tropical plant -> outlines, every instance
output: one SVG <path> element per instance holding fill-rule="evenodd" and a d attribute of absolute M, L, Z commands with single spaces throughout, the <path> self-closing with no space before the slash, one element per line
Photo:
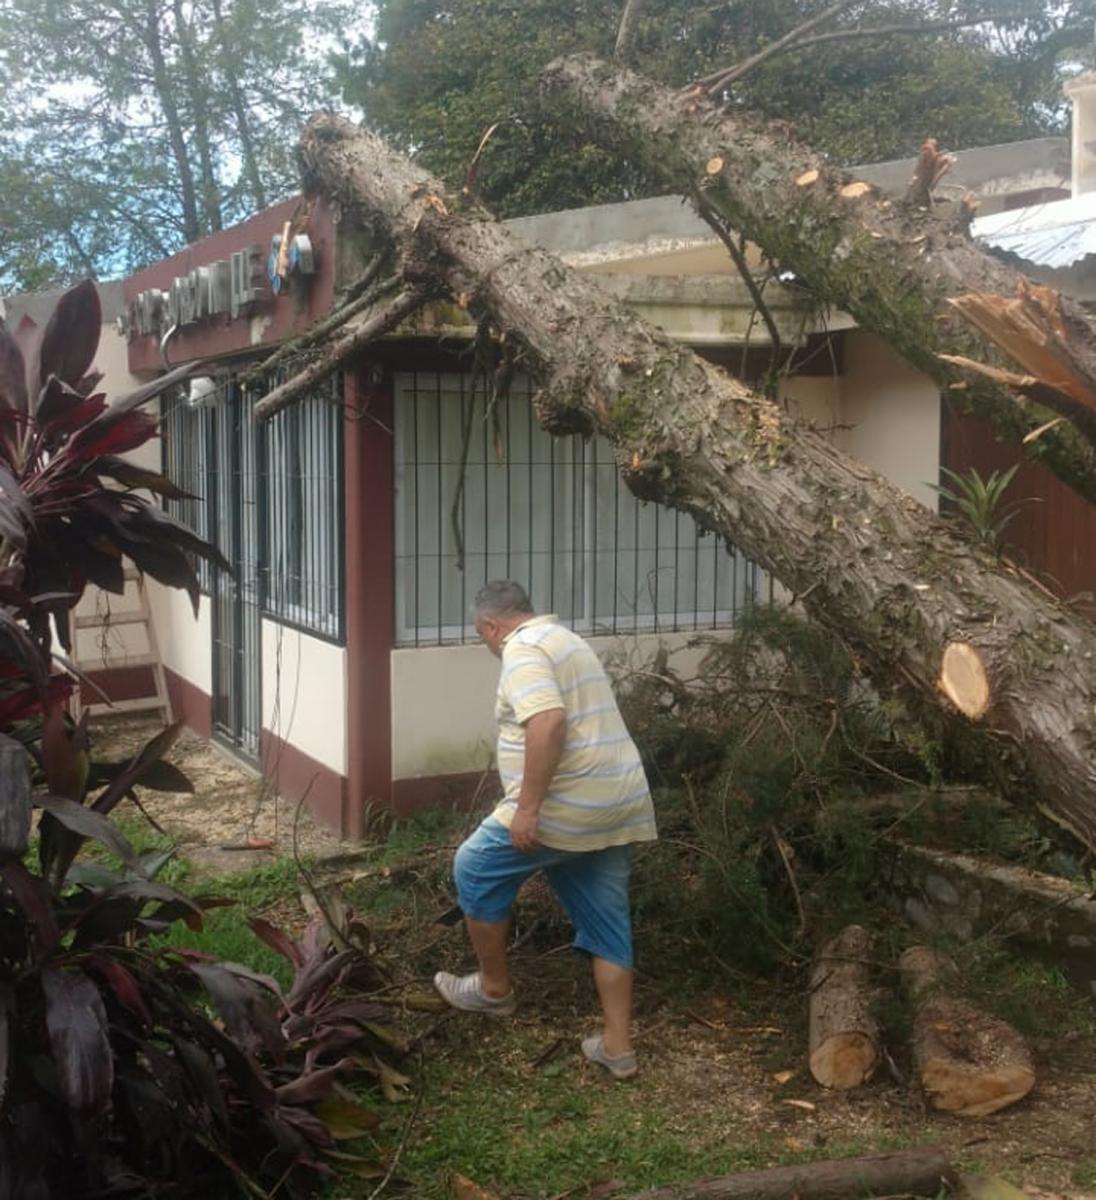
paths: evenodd
<path fill-rule="evenodd" d="M 1033 503 L 1037 498 L 1031 497 L 1004 504 L 1004 495 L 1019 467 L 1019 462 L 1004 472 L 994 470 L 985 480 L 973 466 L 963 473 L 941 466 L 941 473 L 949 479 L 952 485 L 929 485 L 952 506 L 953 513 L 978 543 L 995 553 L 1000 552 L 1004 531 L 1026 503 Z"/>
<path fill-rule="evenodd" d="M 154 878 L 164 856 L 138 856 L 109 814 L 137 785 L 186 786 L 185 778 L 162 762 L 180 727 L 164 729 L 127 763 L 95 763 L 86 721 L 72 722 L 64 703 L 80 681 L 53 648 L 53 631 L 67 645 L 68 615 L 89 582 L 120 592 L 123 555 L 157 580 L 198 593 L 190 555 L 202 555 L 228 567 L 219 554 L 134 489 L 179 495 L 168 479 L 118 458 L 156 433 L 156 424 L 140 407 L 185 374 L 185 367 L 109 405 L 91 369 L 102 321 L 95 288 L 86 283 L 65 294 L 45 328 L 0 329 L 0 750 L 5 770 L 0 775 L 0 1197 L 181 1197 L 228 1194 L 303 1196 L 336 1167 L 377 1172 L 377 1162 L 337 1151 L 337 1138 L 359 1136 L 377 1122 L 373 1113 L 339 1090 L 338 1075 L 363 1066 L 392 1088 L 394 1071 L 377 1057 L 405 1049 L 385 1023 L 386 1010 L 360 993 L 380 979 L 366 933 L 348 915 L 315 923 L 299 943 L 259 921 L 255 932 L 290 958 L 296 974 L 286 993 L 270 978 L 162 940 L 176 921 L 197 929 L 215 897 L 190 898 Z M 121 870 L 77 860 L 89 838 L 102 843 L 121 860 Z M 36 857 L 28 853 L 32 806 L 39 811 Z"/>

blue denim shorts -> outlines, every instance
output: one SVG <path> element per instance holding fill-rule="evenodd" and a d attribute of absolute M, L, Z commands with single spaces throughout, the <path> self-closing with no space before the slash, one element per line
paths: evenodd
<path fill-rule="evenodd" d="M 522 884 L 541 869 L 575 928 L 574 947 L 621 966 L 631 967 L 633 961 L 628 887 L 632 855 L 630 846 L 617 846 L 589 852 L 565 851 L 542 846 L 530 854 L 519 852 L 511 843 L 509 830 L 491 816 L 456 850 L 454 876 L 460 905 L 466 916 L 485 923 L 506 920 Z"/>

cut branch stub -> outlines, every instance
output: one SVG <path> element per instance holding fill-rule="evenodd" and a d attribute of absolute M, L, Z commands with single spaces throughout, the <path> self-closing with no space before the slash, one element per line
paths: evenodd
<path fill-rule="evenodd" d="M 978 720 L 985 715 L 990 703 L 991 691 L 985 664 L 977 649 L 966 642 L 959 641 L 948 644 L 942 657 L 938 686 L 959 711 L 972 720 Z"/>

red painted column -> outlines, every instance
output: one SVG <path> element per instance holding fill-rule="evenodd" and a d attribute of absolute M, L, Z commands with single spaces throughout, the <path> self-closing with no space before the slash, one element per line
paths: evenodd
<path fill-rule="evenodd" d="M 390 806 L 392 790 L 391 723 L 391 653 L 393 644 L 395 579 L 393 397 L 390 379 L 382 368 L 363 359 L 345 375 L 344 465 L 347 693 L 347 791 L 342 824 L 343 836 L 355 839 L 363 838 L 368 805 Z"/>

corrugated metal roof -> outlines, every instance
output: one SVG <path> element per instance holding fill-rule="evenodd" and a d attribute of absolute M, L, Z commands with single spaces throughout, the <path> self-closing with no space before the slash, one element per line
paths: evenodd
<path fill-rule="evenodd" d="M 998 213 L 976 219 L 972 227 L 973 236 L 994 248 L 1008 252 L 1034 264 L 1054 268 L 1068 267 L 1090 255 L 1096 255 L 1096 193 L 1087 193 L 1080 196 Z"/>

